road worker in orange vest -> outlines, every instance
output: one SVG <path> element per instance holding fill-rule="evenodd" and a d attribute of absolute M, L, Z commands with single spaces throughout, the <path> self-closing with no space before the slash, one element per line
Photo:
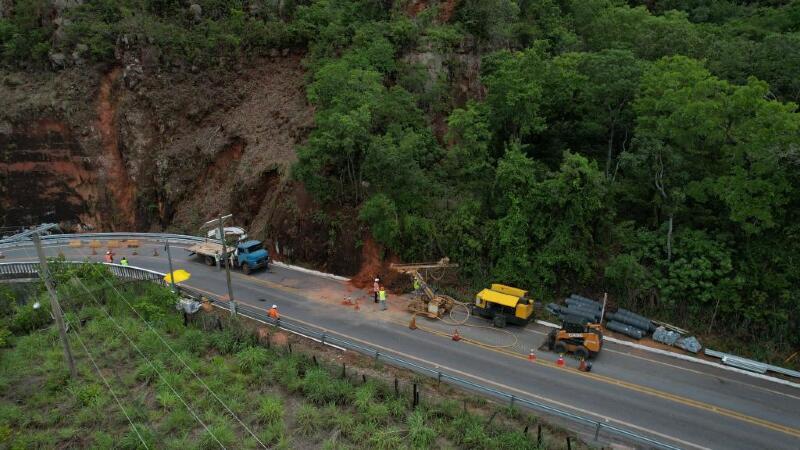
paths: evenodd
<path fill-rule="evenodd" d="M 277 305 L 273 304 L 268 313 L 268 316 L 272 319 L 276 321 L 280 320 L 280 316 Z"/>
<path fill-rule="evenodd" d="M 108 250 L 105 255 L 105 262 L 108 263 L 113 263 L 113 253 L 109 250 Z"/>

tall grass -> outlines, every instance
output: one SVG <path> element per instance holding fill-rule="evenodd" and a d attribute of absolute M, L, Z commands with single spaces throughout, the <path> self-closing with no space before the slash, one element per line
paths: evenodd
<path fill-rule="evenodd" d="M 270 425 L 281 422 L 283 421 L 284 411 L 284 406 L 281 399 L 272 395 L 267 395 L 260 400 L 257 416 L 260 422 L 264 424 Z"/>
<path fill-rule="evenodd" d="M 307 404 L 302 404 L 298 409 L 295 415 L 296 430 L 300 435 L 309 436 L 315 434 L 319 427 L 320 417 L 320 412 L 315 406 Z"/>
<path fill-rule="evenodd" d="M 335 403 L 341 405 L 349 404 L 352 401 L 354 390 L 352 385 L 346 381 L 338 379 L 334 379 L 328 372 L 321 368 L 313 368 L 307 372 L 302 384 L 302 390 L 305 396 L 311 401 L 319 405 L 330 403 Z"/>

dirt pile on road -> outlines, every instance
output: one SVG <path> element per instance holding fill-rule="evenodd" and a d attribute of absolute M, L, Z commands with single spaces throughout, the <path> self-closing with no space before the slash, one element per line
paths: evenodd
<path fill-rule="evenodd" d="M 391 263 L 400 263 L 399 258 L 392 255 L 385 259 L 382 257 L 383 249 L 376 243 L 372 237 L 367 237 L 364 241 L 362 248 L 361 261 L 361 266 L 359 272 L 351 278 L 350 283 L 354 286 L 361 289 L 372 289 L 374 280 L 377 276 L 381 280 L 381 284 L 387 288 L 391 293 L 400 293 L 405 290 L 410 283 L 410 278 L 406 275 L 398 273 L 390 268 Z"/>

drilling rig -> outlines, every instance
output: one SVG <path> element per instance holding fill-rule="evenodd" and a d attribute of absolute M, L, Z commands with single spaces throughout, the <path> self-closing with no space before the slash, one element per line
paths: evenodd
<path fill-rule="evenodd" d="M 419 283 L 422 291 L 421 295 L 410 302 L 407 308 L 412 312 L 426 315 L 430 318 L 440 318 L 452 309 L 455 304 L 455 300 L 451 297 L 446 295 L 434 293 L 426 281 L 427 275 L 435 279 L 440 279 L 444 275 L 444 271 L 449 268 L 457 268 L 459 264 L 450 263 L 449 258 L 445 257 L 437 262 L 425 263 L 397 264 L 391 264 L 390 268 L 398 272 L 410 275 Z"/>

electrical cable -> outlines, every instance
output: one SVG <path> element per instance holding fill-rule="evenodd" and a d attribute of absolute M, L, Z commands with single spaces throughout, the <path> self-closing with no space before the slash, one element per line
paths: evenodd
<path fill-rule="evenodd" d="M 169 344 L 141 315 L 127 300 L 112 283 L 105 279 L 105 283 L 113 289 L 121 300 L 133 311 L 170 351 L 188 370 L 199 382 L 224 408 L 264 449 L 268 448 L 259 438 L 229 407 L 202 379 L 180 356 Z M 99 266 L 91 265 L 93 269 L 96 273 Z"/>
<path fill-rule="evenodd" d="M 159 376 L 164 383 L 168 386 L 173 393 L 184 405 L 191 414 L 195 418 L 220 446 L 221 448 L 226 449 L 216 436 L 189 405 L 171 384 L 168 382 L 163 374 L 141 350 L 119 324 L 102 305 L 79 278 L 73 276 L 73 279 L 77 281 L 90 296 L 98 306 L 108 317 L 111 321 L 134 348 L 137 352 Z"/>
<path fill-rule="evenodd" d="M 77 327 L 72 327 L 75 332 L 75 336 L 89 358 L 97 373 L 115 400 L 146 450 L 149 449 L 147 444 L 129 415 L 118 397 L 101 371 L 98 365 L 88 349 L 80 335 L 77 331 Z M 65 320 L 69 325 L 69 320 Z"/>

